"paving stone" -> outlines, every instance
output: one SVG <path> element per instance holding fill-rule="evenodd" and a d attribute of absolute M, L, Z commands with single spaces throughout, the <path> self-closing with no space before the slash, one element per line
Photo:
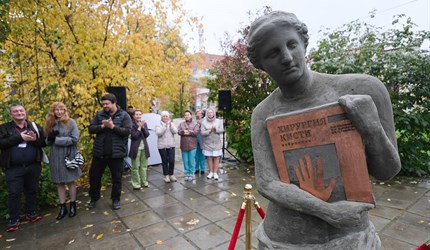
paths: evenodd
<path fill-rule="evenodd" d="M 398 221 L 396 222 L 402 223 L 411 227 L 413 227 L 423 231 L 429 233 L 429 240 L 430 238 L 430 218 L 419 215 L 406 212 L 396 220 Z"/>
<path fill-rule="evenodd" d="M 216 225 L 212 224 L 209 225 L 192 231 L 187 233 L 185 233 L 186 237 L 195 244 L 195 245 L 201 249 L 209 249 L 225 243 L 226 242 L 228 242 L 231 236 L 226 232 Z"/>
<path fill-rule="evenodd" d="M 379 235 L 380 237 L 381 242 L 382 246 L 382 249 L 389 250 L 415 250 L 416 248 L 416 246 L 410 244 L 384 235 Z"/>
<path fill-rule="evenodd" d="M 377 232 L 380 232 L 386 225 L 390 223 L 390 220 L 385 218 L 379 217 L 380 216 L 369 215 L 369 218 L 374 225 L 376 229 Z"/>
<path fill-rule="evenodd" d="M 159 244 L 154 245 L 147 248 L 147 250 L 190 250 L 199 249 L 194 246 L 189 242 L 182 237 L 178 237 L 180 236 L 164 241 Z M 225 250 L 227 248 L 223 249 Z"/>
<path fill-rule="evenodd" d="M 121 209 L 117 210 L 116 213 L 118 216 L 123 217 L 134 214 L 149 210 L 149 208 L 147 205 L 140 201 L 132 201 L 134 202 L 130 202 L 121 206 Z"/>
<path fill-rule="evenodd" d="M 90 246 L 92 250 L 119 250 L 117 249 L 126 250 L 134 250 L 143 249 L 134 238 L 134 237 L 129 234 L 130 233 L 126 233 L 113 237 L 107 238 L 101 239 L 103 240 L 95 241 L 91 242 Z"/>
<path fill-rule="evenodd" d="M 188 213 L 192 210 L 191 209 L 180 203 L 176 203 L 168 205 L 161 207 L 159 207 L 154 211 L 161 216 L 160 217 L 167 219 L 178 216 L 183 214 Z"/>
<path fill-rule="evenodd" d="M 159 208 L 159 207 L 168 205 L 169 204 L 176 203 L 179 201 L 168 195 L 166 194 L 164 195 L 152 198 L 146 199 L 143 201 L 150 207 L 154 209 L 155 208 Z"/>
<path fill-rule="evenodd" d="M 210 218 L 211 221 L 215 222 L 219 220 L 225 219 L 225 218 L 233 216 L 237 216 L 237 213 L 232 212 L 231 210 L 223 206 L 219 205 L 215 205 L 213 206 L 207 207 L 204 209 L 198 210 L 197 212 L 202 215 L 206 218 Z"/>
<path fill-rule="evenodd" d="M 430 197 L 426 196 L 422 196 L 410 209 L 409 207 L 408 211 L 414 213 L 430 218 Z"/>
<path fill-rule="evenodd" d="M 188 188 L 177 192 L 174 192 L 170 193 L 170 195 L 179 201 L 183 201 L 197 198 L 202 196 L 203 195 L 199 193 L 193 190 L 193 189 Z"/>
<path fill-rule="evenodd" d="M 381 235 L 385 235 L 390 237 L 407 243 L 415 246 L 419 246 L 425 242 L 429 239 L 429 232 L 418 229 L 402 223 L 396 222 L 392 224 L 390 224 L 386 229 L 385 228 L 381 234 Z"/>
<path fill-rule="evenodd" d="M 133 233 L 136 238 L 144 247 L 152 245 L 157 244 L 157 242 L 163 242 L 178 235 L 178 232 L 171 226 L 168 223 L 164 222 L 160 222 L 155 224 L 154 224 L 144 228 L 139 229 L 133 232 Z"/>
<path fill-rule="evenodd" d="M 48 235 L 42 238 L 35 241 L 37 249 L 90 249 L 85 238 L 81 229 L 68 230 L 64 229 L 59 231 L 55 234 Z M 77 227 L 72 227 L 75 228 Z"/>
<path fill-rule="evenodd" d="M 196 191 L 204 195 L 208 195 L 209 194 L 218 192 L 222 191 L 221 189 L 216 187 L 212 185 L 206 185 L 199 187 L 195 188 L 195 192 Z"/>
<path fill-rule="evenodd" d="M 91 243 L 93 241 L 98 241 L 102 239 L 108 239 L 124 233 L 128 231 L 127 230 L 124 224 L 119 220 L 111 220 L 113 221 L 103 223 L 101 224 L 87 225 L 82 228 L 83 233 L 88 241 Z"/>
<path fill-rule="evenodd" d="M 384 206 L 377 204 L 377 206 L 373 209 L 370 210 L 369 213 L 371 215 L 377 216 L 388 219 L 393 219 L 399 216 L 403 211 L 403 210 L 398 209 L 385 206 Z"/>
<path fill-rule="evenodd" d="M 209 224 L 211 222 L 203 217 L 196 213 L 192 212 L 193 213 L 188 213 L 168 220 L 169 223 L 179 232 L 184 233 L 195 229 Z"/>
<path fill-rule="evenodd" d="M 206 207 L 217 205 L 217 203 L 204 196 L 202 196 L 195 198 L 186 200 L 182 200 L 182 202 L 191 208 L 197 210 L 201 210 L 205 208 Z"/>
<path fill-rule="evenodd" d="M 68 230 L 72 228 L 80 228 L 80 220 L 75 217 L 72 218 L 66 217 L 61 220 L 57 220 L 55 219 L 43 225 L 41 223 L 40 228 L 43 228 L 43 230 L 35 230 L 36 234 L 36 239 L 43 239 L 49 236 L 63 232 Z"/>
<path fill-rule="evenodd" d="M 236 194 L 233 194 L 227 191 L 223 191 L 219 192 L 213 193 L 212 194 L 205 196 L 207 197 L 212 200 L 213 200 L 218 203 L 224 203 L 229 201 L 232 199 L 236 199 L 238 198 Z"/>
<path fill-rule="evenodd" d="M 162 220 L 157 214 L 152 211 L 146 211 L 141 213 L 132 215 L 131 216 L 123 217 L 123 220 L 127 227 L 127 228 L 132 229 L 137 229 L 162 221 Z"/>

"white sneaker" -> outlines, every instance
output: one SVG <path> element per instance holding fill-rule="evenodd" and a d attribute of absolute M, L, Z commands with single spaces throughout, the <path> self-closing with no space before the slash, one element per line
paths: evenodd
<path fill-rule="evenodd" d="M 214 173 L 214 179 L 217 180 L 219 179 L 219 177 L 217 173 Z"/>
<path fill-rule="evenodd" d="M 174 182 L 178 181 L 177 180 L 175 176 L 174 175 L 170 175 L 170 180 Z"/>
<path fill-rule="evenodd" d="M 215 173 L 210 172 L 208 176 L 207 175 L 207 179 L 209 179 L 213 178 L 214 174 Z"/>
<path fill-rule="evenodd" d="M 164 180 L 166 183 L 170 183 L 170 180 L 168 175 L 166 175 L 164 179 Z"/>

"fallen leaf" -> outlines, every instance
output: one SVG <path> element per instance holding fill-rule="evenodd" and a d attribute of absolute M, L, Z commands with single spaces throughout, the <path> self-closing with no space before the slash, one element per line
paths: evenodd
<path fill-rule="evenodd" d="M 424 220 L 420 220 L 418 223 L 418 224 L 422 224 L 426 222 Z"/>
<path fill-rule="evenodd" d="M 106 189 L 105 185 L 104 187 L 103 185 L 101 188 L 101 191 L 105 191 Z"/>
<path fill-rule="evenodd" d="M 127 202 L 129 201 L 129 198 L 127 198 L 123 199 Z"/>
<path fill-rule="evenodd" d="M 14 238 L 10 238 L 12 239 L 6 239 L 6 242 L 11 242 L 17 240 Z"/>
<path fill-rule="evenodd" d="M 48 214 L 43 215 L 43 217 L 47 217 L 51 215 L 51 213 L 46 213 Z"/>
<path fill-rule="evenodd" d="M 127 232 L 130 232 L 132 230 L 130 229 L 126 229 Z"/>
<path fill-rule="evenodd" d="M 68 242 L 69 245 L 73 243 L 74 243 L 75 240 L 74 239 Z"/>
<path fill-rule="evenodd" d="M 238 195 L 234 193 L 231 193 L 232 198 L 233 197 L 236 197 Z"/>
<path fill-rule="evenodd" d="M 82 229 L 86 229 L 94 226 L 93 224 L 87 224 L 87 225 L 82 228 Z"/>
<path fill-rule="evenodd" d="M 163 241 L 162 240 L 158 240 L 157 239 L 156 244 L 159 245 L 163 244 Z"/>
<path fill-rule="evenodd" d="M 183 228 L 178 228 L 179 231 L 185 231 L 185 229 Z"/>
<path fill-rule="evenodd" d="M 132 199 L 131 201 L 132 203 L 135 202 L 135 199 Z"/>
<path fill-rule="evenodd" d="M 198 219 L 197 219 L 193 219 L 189 221 L 185 224 L 191 225 L 195 225 L 200 222 L 199 221 Z"/>
<path fill-rule="evenodd" d="M 112 224 L 116 224 L 121 222 L 118 220 L 113 220 L 109 223 Z"/>
<path fill-rule="evenodd" d="M 105 211 L 102 213 L 106 216 L 108 216 L 110 214 L 106 211 Z"/>
<path fill-rule="evenodd" d="M 102 238 L 103 238 L 103 233 L 102 233 L 98 235 L 97 234 L 96 240 L 98 240 Z"/>
<path fill-rule="evenodd" d="M 89 234 L 89 230 L 86 234 L 87 237 Z"/>
<path fill-rule="evenodd" d="M 380 182 L 380 185 L 384 185 L 385 183 L 384 182 Z"/>
<path fill-rule="evenodd" d="M 387 201 L 391 201 L 391 199 L 389 198 L 387 198 Z"/>

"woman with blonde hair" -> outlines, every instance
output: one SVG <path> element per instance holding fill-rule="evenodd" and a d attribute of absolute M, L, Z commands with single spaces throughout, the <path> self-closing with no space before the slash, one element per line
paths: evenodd
<path fill-rule="evenodd" d="M 73 217 L 77 215 L 76 198 L 77 187 L 75 181 L 77 179 L 81 176 L 82 172 L 80 168 L 68 169 L 65 164 L 65 157 L 73 158 L 78 150 L 79 131 L 75 120 L 69 117 L 65 104 L 61 102 L 54 102 L 50 107 L 46 120 L 44 131 L 47 136 L 47 143 L 51 148 L 49 160 L 50 160 L 51 181 L 57 185 L 60 205 L 60 210 L 56 219 L 60 220 L 69 214 L 69 217 Z M 68 212 L 65 202 L 66 200 L 66 184 L 68 188 L 70 197 L 70 211 Z"/>
<path fill-rule="evenodd" d="M 224 131 L 223 125 L 223 121 L 216 118 L 215 109 L 209 107 L 206 112 L 206 117 L 201 126 L 201 133 L 203 137 L 203 153 L 206 157 L 208 167 L 210 172 L 207 176 L 207 179 L 213 179 L 218 180 L 219 178 L 218 171 L 220 162 L 220 158 L 222 154 L 222 146 L 221 135 Z"/>

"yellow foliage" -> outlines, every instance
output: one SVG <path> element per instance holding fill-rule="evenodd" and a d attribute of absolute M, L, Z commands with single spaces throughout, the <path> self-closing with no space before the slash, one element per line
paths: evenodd
<path fill-rule="evenodd" d="M 83 1 L 67 1 L 46 0 L 42 1 L 10 1 L 9 21 L 11 32 L 6 41 L 0 45 L 0 83 L 3 114 L 1 122 L 7 120 L 7 109 L 10 104 L 18 101 L 24 104 L 31 118 L 43 125 L 49 105 L 55 101 L 63 101 L 67 106 L 71 116 L 75 118 L 81 131 L 81 147 L 84 143 L 84 153 L 89 154 L 91 143 L 87 128 L 96 111 L 100 109 L 100 99 L 108 86 L 126 86 L 128 103 L 149 112 L 150 102 L 153 98 L 168 95 L 170 100 L 177 100 L 181 82 L 187 82 L 191 75 L 190 60 L 180 36 L 180 23 L 192 23 L 197 25 L 197 19 L 187 16 L 179 0 L 161 1 L 150 0 L 134 1 L 130 0 L 110 1 L 89 0 Z"/>

